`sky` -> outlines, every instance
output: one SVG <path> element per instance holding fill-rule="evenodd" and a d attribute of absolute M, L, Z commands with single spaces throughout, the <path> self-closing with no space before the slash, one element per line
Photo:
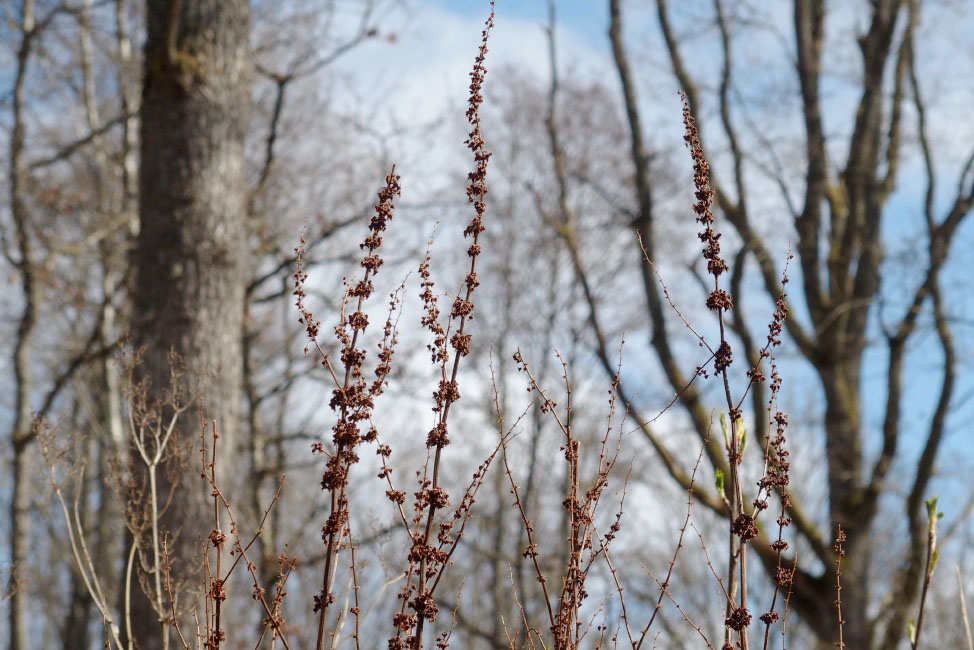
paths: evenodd
<path fill-rule="evenodd" d="M 467 93 L 468 74 L 490 3 L 477 0 L 410 1 L 394 9 L 387 22 L 397 35 L 394 42 L 359 48 L 339 62 L 338 68 L 354 79 L 363 97 L 382 97 L 375 114 L 379 121 L 388 120 L 388 128 L 430 120 L 463 106 Z M 974 119 L 969 106 L 974 93 L 974 38 L 974 9 L 962 2 L 946 0 L 927 4 L 918 39 L 921 87 L 931 107 L 931 139 L 937 151 L 936 163 L 945 180 L 936 188 L 939 208 L 956 188 L 957 170 L 974 145 Z M 801 155 L 789 142 L 800 142 L 802 127 L 793 90 L 793 73 L 790 67 L 791 19 L 786 2 L 751 6 L 738 17 L 747 23 L 747 35 L 733 53 L 742 84 L 740 90 L 764 136 L 786 156 Z M 682 149 L 682 128 L 676 91 L 665 56 L 659 51 L 660 38 L 650 2 L 625 1 L 626 35 L 651 145 L 675 152 Z M 489 46 L 487 96 L 490 102 L 490 85 L 504 82 L 496 75 L 508 65 L 533 74 L 546 85 L 548 62 L 544 30 L 549 17 L 546 0 L 497 0 L 497 15 Z M 557 37 L 560 69 L 566 77 L 601 81 L 614 93 L 618 88 L 607 39 L 607 3 L 594 0 L 559 0 Z M 858 69 L 853 34 L 867 27 L 863 3 L 833 3 L 827 28 L 830 39 L 824 55 L 827 73 L 822 82 L 826 129 L 839 142 L 851 126 L 858 95 L 856 80 Z M 925 185 L 914 139 L 908 130 L 904 145 L 910 150 L 885 225 L 884 238 L 891 252 L 901 253 L 916 247 L 923 229 L 919 208 Z M 692 72 L 705 83 L 715 83 L 713 30 L 699 17 L 709 10 L 709 3 L 673 3 L 674 20 L 686 41 L 684 53 Z M 933 336 L 923 336 L 910 357 L 919 369 L 909 377 L 910 409 L 905 418 L 921 431 L 935 397 L 940 361 Z M 449 168 L 456 158 L 437 144 L 405 145 L 401 170 L 409 183 L 435 178 Z M 766 179 L 756 179 L 758 202 L 771 219 L 757 221 L 783 254 L 792 232 L 774 225 L 784 210 L 776 191 Z M 868 428 L 877 427 L 884 407 L 882 379 L 886 356 L 878 351 L 870 355 L 866 376 Z M 951 449 L 970 449 L 964 427 L 972 407 L 968 399 L 951 418 Z M 974 235 L 969 227 L 960 233 L 961 243 L 954 252 L 952 277 L 974 261 L 971 251 Z M 700 118 L 716 136 L 712 162 L 719 171 L 724 163 L 712 100 Z M 961 323 L 957 336 L 963 359 L 973 359 Z M 970 372 L 963 373 L 958 400 L 974 389 Z M 953 304 L 959 319 L 969 318 L 974 309 L 964 301 Z M 847 152 L 835 147 L 830 153 L 834 161 L 841 161 Z M 800 197 L 801 187 L 796 177 L 792 196 Z M 905 446 L 909 455 L 919 450 L 908 441 Z M 881 336 L 878 321 L 872 334 Z"/>

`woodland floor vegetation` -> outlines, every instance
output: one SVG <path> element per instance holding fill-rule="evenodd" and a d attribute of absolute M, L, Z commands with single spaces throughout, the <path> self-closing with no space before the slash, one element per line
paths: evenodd
<path fill-rule="evenodd" d="M 12 364 L 17 381 L 11 535 L 10 638 L 16 650 L 38 634 L 20 589 L 43 553 L 69 555 L 70 572 L 43 590 L 70 592 L 62 646 L 152 650 L 178 648 L 470 648 L 578 650 L 590 648 L 922 648 L 945 638 L 944 626 L 973 650 L 960 566 L 956 603 L 933 587 L 944 539 L 965 523 L 962 515 L 944 533 L 938 498 L 930 493 L 956 387 L 958 357 L 941 281 L 951 243 L 974 206 L 974 156 L 967 160 L 951 201 L 933 201 L 934 174 L 913 45 L 919 2 L 877 1 L 860 45 L 865 76 L 847 158 L 838 172 L 829 157 L 819 108 L 825 4 L 795 2 L 795 62 L 807 139 L 803 205 L 791 205 L 797 244 L 779 258 L 756 226 L 731 99 L 732 48 L 724 2 L 712 4 L 722 57 L 716 103 L 729 166 L 711 166 L 714 137 L 702 126 L 703 86 L 687 67 L 666 1 L 655 2 L 666 53 L 679 86 L 689 190 L 669 197 L 694 230 L 689 292 L 675 291 L 660 230 L 661 177 L 646 139 L 618 0 L 608 1 L 612 59 L 623 93 L 614 150 L 628 174 L 591 175 L 581 161 L 588 115 L 564 114 L 563 92 L 579 103 L 603 99 L 558 77 L 555 0 L 546 34 L 551 67 L 547 98 L 526 93 L 508 108 L 537 123 L 539 148 L 515 136 L 509 148 L 540 158 L 546 179 L 496 181 L 484 106 L 489 42 L 496 26 L 493 1 L 468 77 L 464 221 L 439 223 L 408 274 L 386 260 L 412 180 L 390 161 L 368 214 L 305 227 L 277 257 L 269 253 L 291 234 L 268 234 L 264 210 L 273 208 L 275 140 L 286 89 L 316 64 L 298 61 L 287 74 L 260 70 L 275 88 L 256 190 L 245 192 L 243 118 L 229 118 L 199 151 L 168 142 L 146 116 L 185 137 L 245 96 L 249 4 L 233 0 L 187 27 L 180 2 L 148 3 L 142 145 L 231 161 L 208 177 L 160 159 L 145 161 L 134 178 L 131 95 L 123 97 L 119 206 L 139 265 L 133 281 L 113 256 L 95 326 L 34 409 L 29 351 L 39 320 L 46 263 L 36 263 L 39 226 L 28 223 L 22 83 L 38 23 L 32 2 L 24 2 L 11 135 L 9 187 L 16 259 L 23 304 Z M 888 356 L 886 408 L 875 453 L 863 451 L 863 351 L 874 334 L 869 310 L 883 292 L 882 219 L 899 164 L 900 127 L 908 95 L 929 185 L 923 216 L 929 256 L 923 278 L 907 292 L 905 311 L 880 323 Z M 583 244 L 595 226 L 584 221 L 578 195 L 612 204 L 614 254 L 638 266 L 636 318 L 650 325 L 646 343 L 667 388 L 647 399 L 647 374 L 626 363 L 626 335 L 616 330 L 604 294 L 630 290 L 604 281 Z M 900 467 L 905 363 L 923 314 L 945 366 L 915 466 Z M 794 440 L 784 349 L 808 363 L 821 390 L 823 455 Z M 26 546 L 27 478 L 35 449 L 52 496 L 51 545 Z M 340 254 L 355 265 L 331 294 L 315 283 L 314 249 L 337 234 L 358 239 Z M 287 344 L 256 346 L 279 303 L 287 323 L 303 327 L 303 363 Z M 61 390 L 85 384 L 113 387 L 95 400 L 75 400 L 72 418 L 57 418 Z M 238 282 L 251 241 L 259 241 L 262 272 L 245 286 Z M 568 351 L 554 343 L 555 318 L 564 309 L 574 318 Z M 376 36 L 369 8 L 358 31 L 333 56 Z M 289 436 L 283 423 L 299 402 L 314 413 Z M 455 247 L 459 271 L 438 263 L 437 238 Z M 904 506 L 894 522 L 885 503 L 895 479 Z M 532 319 L 519 328 L 511 304 L 532 301 Z M 876 576 L 873 555 L 900 558 L 888 575 Z M 176 233 L 157 218 L 174 200 L 179 209 Z M 794 476 L 818 476 L 822 504 Z M 869 536 L 881 523 L 897 533 L 896 545 Z M 579 378 L 580 348 L 601 375 Z M 132 315 L 115 308 L 126 285 L 133 292 Z M 525 204 L 537 214 L 537 232 L 517 219 Z M 517 289 L 516 274 L 531 274 L 532 295 Z M 752 308 L 754 290 L 761 291 L 768 313 Z M 932 630 L 933 612 L 957 618 Z M 132 335 L 110 336 L 129 317 Z M 416 296 L 419 323 L 405 324 Z M 182 202 L 201 179 L 203 196 Z M 103 432 L 73 426 L 105 421 Z M 281 375 L 263 390 L 262 373 Z"/>

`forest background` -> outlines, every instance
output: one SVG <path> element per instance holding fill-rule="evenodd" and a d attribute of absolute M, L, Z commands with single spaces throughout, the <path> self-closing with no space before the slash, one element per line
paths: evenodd
<path fill-rule="evenodd" d="M 0 237 L 7 280 L 2 294 L 4 363 L 0 545 L 4 647 L 178 646 L 173 618 L 195 648 L 195 607 L 207 647 L 373 647 L 448 642 L 458 648 L 748 645 L 738 612 L 751 602 L 751 642 L 801 647 L 901 648 L 925 644 L 959 648 L 971 643 L 963 602 L 974 594 L 971 300 L 974 188 L 974 9 L 961 0 L 757 3 L 737 0 L 497 2 L 481 99 L 470 77 L 488 3 L 360 0 L 318 2 L 13 0 L 3 3 L 0 115 L 6 140 Z M 247 563 L 269 597 L 255 605 L 244 567 L 236 572 L 214 622 L 213 579 L 227 567 L 202 563 L 217 490 L 234 509 L 217 504 L 217 529 L 249 542 Z M 359 242 L 394 203 L 371 305 L 359 310 L 354 291 L 377 240 Z M 358 377 L 353 348 L 390 366 L 368 389 L 375 404 L 334 402 L 332 391 Z M 379 433 L 353 462 L 338 431 L 351 413 Z M 447 531 L 449 562 L 437 560 L 429 530 L 456 512 L 464 534 Z M 700 251 L 711 203 L 727 273 Z M 473 335 L 466 344 L 437 332 L 428 295 L 440 296 L 449 334 Z M 221 432 L 215 469 L 197 450 L 214 428 Z M 745 524 L 763 497 L 767 509 L 753 535 Z M 774 521 L 786 501 L 785 550 Z M 284 576 L 289 594 L 280 602 L 272 585 Z M 680 90 L 695 121 L 684 125 Z M 724 287 L 735 306 L 714 305 Z M 842 610 L 835 608 L 839 556 Z"/>

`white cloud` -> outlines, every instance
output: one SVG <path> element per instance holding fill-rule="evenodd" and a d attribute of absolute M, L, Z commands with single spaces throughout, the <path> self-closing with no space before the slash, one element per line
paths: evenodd
<path fill-rule="evenodd" d="M 402 123 L 424 121 L 465 102 L 468 95 L 469 74 L 478 49 L 486 13 L 476 18 L 468 12 L 452 12 L 432 3 L 420 3 L 399 18 L 388 21 L 395 34 L 395 42 L 361 47 L 341 60 L 337 68 L 355 77 L 360 92 L 372 91 L 389 113 Z M 509 64 L 538 74 L 539 78 L 546 78 L 548 69 L 547 43 L 541 22 L 514 15 L 507 15 L 499 9 L 490 39 L 487 66 L 490 72 Z M 558 29 L 559 51 L 579 65 L 607 64 L 606 52 L 596 47 L 589 37 L 566 26 Z"/>

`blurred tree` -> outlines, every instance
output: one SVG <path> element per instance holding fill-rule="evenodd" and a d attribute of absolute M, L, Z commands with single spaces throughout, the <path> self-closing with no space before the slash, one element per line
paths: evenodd
<path fill-rule="evenodd" d="M 78 568 L 70 562 L 45 563 L 30 552 L 41 545 L 53 559 L 71 557 L 61 519 L 44 497 L 45 483 L 29 480 L 43 469 L 34 428 L 37 417 L 57 421 L 59 449 L 71 448 L 72 465 L 63 488 L 79 504 L 80 534 L 85 534 L 101 584 L 124 595 L 120 570 L 124 568 L 118 487 L 128 484 L 123 468 L 131 433 L 125 423 L 117 341 L 130 327 L 139 221 L 139 97 L 144 67 L 129 35 L 145 29 L 146 13 L 132 0 L 62 2 L 58 0 L 28 0 L 10 5 L 3 40 L 12 72 L 2 105 L 5 131 L 9 136 L 0 240 L 10 279 L 8 316 L 11 363 L 10 422 L 3 441 L 10 444 L 11 470 L 3 499 L 10 499 L 3 594 L 11 643 L 20 649 L 31 630 L 42 630 L 74 648 L 91 645 L 92 620 L 100 620 Z M 242 353 L 226 362 L 245 369 L 239 445 L 246 448 L 252 480 L 240 480 L 249 493 L 235 492 L 244 524 L 253 527 L 290 459 L 284 451 L 309 435 L 295 416 L 291 391 L 315 367 L 301 359 L 300 329 L 289 312 L 294 238 L 311 209 L 289 195 L 298 176 L 315 207 L 309 230 L 309 266 L 336 256 L 323 243 L 367 212 L 371 183 L 358 184 L 364 176 L 371 180 L 372 152 L 362 151 L 350 161 L 343 156 L 359 144 L 355 130 L 329 128 L 330 120 L 347 120 L 343 115 L 323 114 L 308 91 L 331 63 L 375 35 L 376 2 L 356 5 L 357 22 L 335 25 L 333 7 L 293 3 L 257 4 L 257 20 L 245 67 L 255 63 L 261 82 L 229 111 L 238 122 L 249 107 L 256 107 L 258 122 L 247 131 L 243 236 L 237 240 L 253 263 L 238 269 L 245 299 L 235 333 Z M 281 516 L 275 513 L 264 527 L 265 536 L 258 543 L 265 578 L 275 572 Z M 291 153 L 311 122 L 320 126 L 319 153 L 329 164 Z M 190 209 L 184 207 L 159 219 L 159 227 Z M 285 536 L 305 524 L 283 520 Z M 145 158 L 160 167 L 159 150 Z M 160 132 L 159 140 L 184 151 Z M 164 238 L 143 243 L 150 250 Z M 84 482 L 73 479 L 85 467 Z M 340 173 L 343 184 L 328 182 Z M 125 630 L 123 617 L 111 616 Z"/>
<path fill-rule="evenodd" d="M 92 45 L 89 1 L 69 9 L 63 3 L 26 0 L 10 8 L 11 21 L 6 25 L 15 54 L 9 105 L 9 148 L 6 162 L 9 199 L 0 228 L 0 243 L 12 286 L 18 288 L 10 335 L 13 421 L 7 438 L 11 444 L 9 547 L 9 647 L 17 649 L 33 646 L 31 618 L 38 613 L 35 597 L 46 603 L 37 619 L 54 630 L 60 625 L 62 640 L 85 645 L 91 611 L 76 574 L 70 574 L 69 603 L 58 590 L 40 588 L 37 551 L 47 545 L 55 557 L 64 557 L 57 534 L 36 523 L 47 511 L 38 498 L 45 483 L 36 479 L 42 472 L 35 422 L 56 416 L 84 376 L 84 398 L 99 404 L 103 422 L 119 424 L 118 382 L 111 382 L 111 355 L 116 335 L 116 297 L 124 279 L 126 227 L 130 221 L 132 192 L 124 193 L 119 168 L 109 163 L 113 153 L 130 163 L 132 149 L 116 148 L 110 133 L 119 125 L 124 132 L 132 127 L 133 111 L 100 104 L 96 90 L 99 61 Z M 99 476 L 114 455 L 98 444 L 79 447 L 78 466 L 92 461 Z M 118 537 L 109 519 L 100 522 L 91 546 L 100 559 Z M 49 120 L 67 105 L 76 109 L 77 120 Z M 128 42 L 120 22 L 116 38 L 105 49 Z M 130 50 L 116 52 L 120 68 L 130 61 Z M 70 25 L 76 40 L 60 38 L 59 29 Z M 87 162 L 75 155 L 84 149 L 95 152 Z M 104 496 L 107 492 L 90 480 L 85 486 Z M 59 610 L 67 610 L 63 623 L 57 620 Z"/>
<path fill-rule="evenodd" d="M 225 467 L 232 464 L 238 423 L 242 368 L 240 338 L 243 313 L 246 197 L 244 154 L 251 70 L 248 45 L 251 8 L 247 0 L 151 0 L 147 6 L 141 121 L 141 164 L 139 170 L 139 236 L 136 254 L 137 278 L 134 293 L 133 335 L 136 345 L 146 349 L 141 370 L 150 381 L 150 398 L 162 400 L 169 385 L 171 349 L 185 359 L 190 392 L 202 400 L 206 418 L 215 420 L 224 440 L 220 443 Z M 162 519 L 163 530 L 182 539 L 172 557 L 174 580 L 179 584 L 198 572 L 198 554 L 191 540 L 208 537 L 213 512 L 204 510 L 205 492 L 193 478 L 199 473 L 181 468 L 162 475 L 177 483 Z M 133 602 L 133 623 L 138 646 L 144 650 L 164 648 L 169 628 L 141 595 Z M 200 438 L 199 423 L 193 418 L 182 418 L 173 442 L 190 450 Z M 158 494 L 167 495 L 170 486 L 163 484 Z"/>

